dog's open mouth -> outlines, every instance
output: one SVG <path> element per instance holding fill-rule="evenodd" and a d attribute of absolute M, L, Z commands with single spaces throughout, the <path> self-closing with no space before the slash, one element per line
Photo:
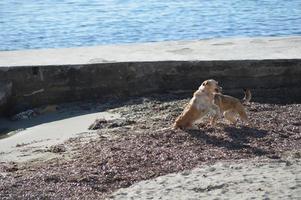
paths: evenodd
<path fill-rule="evenodd" d="M 218 93 L 219 93 L 223 90 L 220 88 L 215 88 L 215 92 Z"/>

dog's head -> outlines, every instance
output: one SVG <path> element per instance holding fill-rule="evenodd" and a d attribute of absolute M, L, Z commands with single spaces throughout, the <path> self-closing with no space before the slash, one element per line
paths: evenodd
<path fill-rule="evenodd" d="M 222 87 L 219 86 L 217 81 L 213 80 L 214 79 L 211 79 L 204 81 L 200 87 L 200 89 L 213 93 L 218 93 L 222 92 Z"/>

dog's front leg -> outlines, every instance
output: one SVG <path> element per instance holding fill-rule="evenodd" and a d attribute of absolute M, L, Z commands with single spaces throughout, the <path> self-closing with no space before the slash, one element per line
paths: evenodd
<path fill-rule="evenodd" d="M 218 119 L 219 118 L 221 118 L 221 112 L 219 107 L 215 104 L 212 105 L 212 110 L 214 111 L 214 115 L 211 119 L 210 124 L 211 126 L 215 126 L 216 122 Z"/>

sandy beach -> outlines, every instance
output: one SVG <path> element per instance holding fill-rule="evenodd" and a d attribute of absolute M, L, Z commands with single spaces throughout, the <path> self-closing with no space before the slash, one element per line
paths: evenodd
<path fill-rule="evenodd" d="M 199 199 L 256 199 L 301 199 L 301 159 L 288 158 L 287 160 L 276 161 L 274 160 L 260 160 L 256 159 L 227 162 L 218 162 L 212 165 L 206 165 L 179 173 L 170 174 L 153 179 L 137 183 L 128 188 L 120 189 L 108 198 L 117 200 L 134 199 L 184 199 L 196 200 Z"/>
<path fill-rule="evenodd" d="M 0 6 L 0 200 L 211 200 L 301 200 L 301 0 L 235 1 L 228 0 L 206 1 L 144 1 L 112 0 L 94 1 L 83 0 L 61 1 L 19 1 L 1 0 Z M 203 86 L 207 87 L 207 79 L 215 79 L 221 87 L 199 93 L 194 91 Z M 234 123 L 230 124 L 221 115 L 214 125 L 209 124 L 213 114 L 218 114 L 217 107 Z M 208 111 L 207 115 L 193 124 L 185 122 Z M 232 112 L 238 112 L 245 122 L 231 120 Z M 218 92 L 241 99 L 219 96 Z M 240 103 L 245 107 L 247 118 Z M 190 127 L 186 129 L 174 128 L 178 127 Z"/>
<path fill-rule="evenodd" d="M 271 104 L 254 102 L 246 106 L 253 127 L 247 127 L 240 123 L 235 126 L 228 126 L 225 121 L 220 120 L 215 128 L 208 125 L 208 119 L 204 119 L 194 130 L 174 130 L 170 128 L 174 120 L 178 116 L 189 99 L 188 94 L 167 94 L 113 101 L 109 103 L 93 102 L 82 102 L 70 105 L 59 105 L 58 113 L 50 113 L 14 123 L 23 123 L 34 124 L 32 121 L 40 119 L 44 117 L 50 119 L 40 123 L 36 123 L 13 135 L 1 141 L 17 139 L 19 137 L 34 135 L 40 130 L 44 133 L 51 134 L 45 130 L 53 130 L 60 125 L 61 130 L 56 132 L 67 133 L 64 140 L 56 141 L 56 137 L 50 138 L 49 143 L 39 146 L 37 141 L 34 153 L 26 149 L 30 144 L 16 146 L 17 142 L 8 147 L 19 152 L 27 151 L 26 156 L 2 149 L 0 153 L 0 199 L 133 199 L 174 199 L 179 196 L 183 199 L 287 199 L 298 199 L 300 195 L 300 137 L 301 104 Z M 74 113 L 69 117 L 65 117 L 67 111 Z M 49 118 L 53 115 L 57 115 L 56 121 Z M 87 130 L 94 122 L 93 130 Z M 35 152 L 40 152 L 38 157 L 33 156 Z M 67 122 L 68 126 L 63 126 L 61 122 Z M 101 119 L 95 124 L 95 119 Z"/>

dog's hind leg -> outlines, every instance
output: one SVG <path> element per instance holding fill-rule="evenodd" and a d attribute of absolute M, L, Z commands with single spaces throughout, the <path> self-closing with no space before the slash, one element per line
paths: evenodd
<path fill-rule="evenodd" d="M 245 110 L 243 106 L 241 106 L 237 111 L 240 117 L 240 118 L 244 123 L 249 124 L 250 124 L 248 117 Z"/>
<path fill-rule="evenodd" d="M 227 111 L 226 111 L 223 113 L 226 120 L 231 124 L 235 124 L 237 121 L 235 115 L 237 113 L 233 112 L 235 111 L 229 110 Z"/>

